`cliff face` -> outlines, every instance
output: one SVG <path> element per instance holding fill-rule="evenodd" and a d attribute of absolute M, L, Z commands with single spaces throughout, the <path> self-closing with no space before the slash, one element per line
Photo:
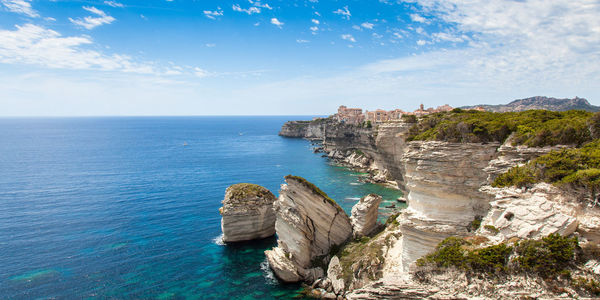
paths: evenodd
<path fill-rule="evenodd" d="M 345 249 L 347 255 L 338 257 L 343 270 L 352 270 L 352 275 L 345 275 L 344 291 L 340 291 L 340 271 L 336 265 L 331 268 L 333 274 L 320 283 L 323 289 L 336 283 L 335 294 L 344 296 L 350 299 L 401 297 L 413 298 L 436 297 L 447 297 L 465 292 L 465 297 L 489 296 L 491 291 L 501 292 L 502 286 L 494 286 L 495 282 L 483 282 L 489 290 L 481 290 L 467 280 L 454 287 L 437 288 L 413 282 L 411 272 L 417 259 L 433 251 L 440 241 L 450 236 L 484 236 L 491 244 L 515 238 L 536 238 L 553 233 L 570 234 L 577 231 L 582 240 L 597 243 L 600 237 L 600 213 L 597 208 L 584 207 L 575 196 L 567 195 L 553 186 L 539 185 L 531 190 L 507 189 L 495 189 L 488 186 L 496 177 L 508 169 L 561 147 L 530 148 L 522 146 L 511 146 L 510 139 L 503 145 L 496 143 L 454 143 L 431 141 L 406 141 L 406 135 L 412 124 L 399 122 L 379 125 L 375 128 L 359 128 L 342 124 L 325 124 L 320 138 L 328 155 L 351 166 L 385 173 L 401 187 L 408 191 L 408 206 L 395 221 L 397 225 L 393 231 L 388 230 L 362 245 L 352 245 Z M 515 277 L 511 283 L 517 288 L 502 294 L 509 298 L 517 289 L 532 290 L 525 278 Z M 431 280 L 442 282 L 449 279 L 442 276 Z M 348 253 L 353 251 L 359 252 L 350 258 Z M 481 221 L 479 229 L 472 225 Z M 361 260 L 358 265 L 348 261 Z M 363 255 L 364 250 L 373 255 Z"/>
<path fill-rule="evenodd" d="M 278 277 L 287 282 L 294 282 L 302 280 L 314 280 L 323 275 L 324 270 L 316 266 L 321 264 L 318 260 L 329 254 L 331 248 L 342 244 L 352 236 L 352 226 L 348 217 L 342 208 L 305 180 L 291 176 L 287 176 L 285 185 L 282 185 L 279 198 L 274 205 L 277 216 L 275 227 L 278 237 L 278 247 L 265 252 L 270 265 Z"/>
<path fill-rule="evenodd" d="M 219 209 L 222 216 L 221 224 L 224 242 L 238 242 L 269 237 L 275 235 L 275 214 L 272 207 L 275 200 L 275 196 L 265 188 L 254 184 L 244 183 L 239 183 L 231 186 L 227 188 L 224 200 L 222 202 L 224 206 Z"/>
<path fill-rule="evenodd" d="M 408 207 L 399 219 L 403 234 L 402 241 L 403 245 L 402 258 L 403 268 L 406 272 L 415 261 L 433 250 L 437 244 L 447 237 L 454 235 L 463 236 L 468 234 L 468 226 L 475 218 L 484 216 L 488 209 L 490 196 L 479 191 L 479 188 L 487 182 L 488 174 L 483 170 L 494 156 L 499 145 L 495 144 L 460 144 L 441 142 L 412 142 L 408 146 L 403 159 L 406 171 L 406 186 L 409 191 L 408 198 Z"/>

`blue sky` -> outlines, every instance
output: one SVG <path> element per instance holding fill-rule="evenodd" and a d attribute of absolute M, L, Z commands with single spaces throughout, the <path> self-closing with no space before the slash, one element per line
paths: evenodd
<path fill-rule="evenodd" d="M 540 95 L 559 97 L 584 97 L 597 106 L 600 101 L 600 2 L 593 0 L 554 1 L 414 0 L 327 1 L 321 0 L 286 1 L 205 1 L 162 0 L 144 1 L 80 1 L 0 0 L 0 116 L 124 115 L 321 114 L 330 114 L 341 104 L 372 109 L 415 109 L 421 102 L 430 107 L 449 103 L 454 106 L 484 103 L 504 103 L 514 99 Z"/>

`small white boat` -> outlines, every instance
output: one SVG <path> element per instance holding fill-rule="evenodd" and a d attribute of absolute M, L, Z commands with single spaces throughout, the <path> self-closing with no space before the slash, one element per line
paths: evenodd
<path fill-rule="evenodd" d="M 184 141 L 183 146 L 188 146 L 188 144 L 189 143 L 185 142 Z"/>

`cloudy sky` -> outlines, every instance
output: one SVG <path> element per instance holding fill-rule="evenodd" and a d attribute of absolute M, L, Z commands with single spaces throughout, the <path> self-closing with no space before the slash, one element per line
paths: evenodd
<path fill-rule="evenodd" d="M 369 109 L 415 109 L 421 102 L 430 107 L 449 103 L 454 106 L 484 103 L 504 103 L 514 99 L 540 95 L 559 97 L 583 97 L 600 106 L 600 0 L 523 0 L 501 1 L 477 0 L 359 0 L 351 1 L 299 0 L 242 0 L 238 1 L 162 0 L 69 1 L 57 0 L 0 0 L 0 116 L 129 115 L 330 114 L 341 104 Z"/>

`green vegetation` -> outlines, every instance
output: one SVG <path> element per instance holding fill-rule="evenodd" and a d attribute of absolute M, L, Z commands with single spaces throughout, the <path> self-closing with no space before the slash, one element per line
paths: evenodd
<path fill-rule="evenodd" d="M 231 193 L 232 199 L 241 200 L 245 199 L 260 198 L 266 197 L 270 199 L 274 199 L 275 197 L 269 190 L 259 185 L 248 183 L 239 183 L 230 186 L 227 190 Z"/>
<path fill-rule="evenodd" d="M 536 147 L 561 144 L 570 145 L 580 145 L 592 139 L 592 123 L 600 129 L 600 117 L 589 112 L 581 111 L 573 111 L 557 112 L 542 110 L 532 110 L 520 112 L 495 113 L 470 110 L 454 109 L 450 112 L 443 112 L 426 115 L 422 117 L 416 122 L 407 116 L 406 122 L 415 123 L 409 131 L 408 140 L 436 140 L 454 142 L 471 142 L 475 143 L 498 142 L 504 142 L 510 134 L 514 133 L 513 144 L 532 146 Z"/>
<path fill-rule="evenodd" d="M 484 228 L 491 232 L 495 233 L 493 234 L 498 234 L 500 232 L 495 226 L 491 225 L 485 225 Z"/>
<path fill-rule="evenodd" d="M 508 261 L 508 258 L 513 248 L 503 243 L 496 245 L 478 249 L 470 250 L 472 243 L 464 239 L 456 237 L 449 237 L 439 244 L 434 252 L 416 261 L 418 266 L 432 265 L 439 268 L 455 267 L 469 272 L 473 271 L 490 273 L 505 272 Z"/>
<path fill-rule="evenodd" d="M 578 247 L 578 242 L 576 238 L 563 237 L 558 234 L 552 234 L 539 240 L 524 240 L 512 247 L 503 243 L 482 248 L 475 248 L 474 238 L 466 239 L 455 237 L 450 237 L 442 241 L 431 254 L 417 260 L 417 266 L 433 266 L 440 269 L 454 267 L 470 273 L 474 272 L 481 273 L 496 274 L 512 272 L 523 272 L 537 275 L 544 278 L 549 278 L 559 275 L 567 275 L 569 267 L 575 263 L 575 251 Z M 513 253 L 515 258 L 509 270 L 509 259 Z"/>
<path fill-rule="evenodd" d="M 372 128 L 372 124 L 371 121 L 366 121 L 366 128 Z"/>
<path fill-rule="evenodd" d="M 501 187 L 512 186 L 523 187 L 538 182 L 545 182 L 561 186 L 566 185 L 575 188 L 583 188 L 589 191 L 591 198 L 595 200 L 600 189 L 600 138 L 587 144 L 580 148 L 570 148 L 552 152 L 532 160 L 524 166 L 519 167 L 515 167 L 497 177 L 491 185 L 495 187 Z"/>
<path fill-rule="evenodd" d="M 371 238 L 367 237 L 363 237 L 347 244 L 339 253 L 340 264 L 342 268 L 342 276 L 347 287 L 352 281 L 356 270 L 365 268 L 371 281 L 380 278 L 380 274 L 379 267 L 383 265 L 384 260 L 383 253 L 383 241 L 377 238 L 385 231 L 383 231 Z"/>
<path fill-rule="evenodd" d="M 516 245 L 516 252 L 519 256 L 515 259 L 519 266 L 519 269 L 525 272 L 533 273 L 545 278 L 549 278 L 558 275 L 568 275 L 568 267 L 574 263 L 575 255 L 575 250 L 578 246 L 578 241 L 576 237 L 571 238 L 563 237 L 558 234 L 552 234 L 539 240 L 526 240 L 521 242 Z"/>
<path fill-rule="evenodd" d="M 287 180 L 291 179 L 297 181 L 302 184 L 306 187 L 311 190 L 316 194 L 321 196 L 335 206 L 340 210 L 342 210 L 342 208 L 338 205 L 336 201 L 331 198 L 324 192 L 315 185 L 304 178 L 299 176 L 292 175 L 288 175 L 284 177 Z"/>
<path fill-rule="evenodd" d="M 364 156 L 364 154 L 361 150 L 357 149 L 354 149 L 354 153 L 361 156 Z"/>
<path fill-rule="evenodd" d="M 475 216 L 474 220 L 469 224 L 468 232 L 469 231 L 476 231 L 481 226 L 481 222 L 482 218 L 481 216 Z"/>
<path fill-rule="evenodd" d="M 591 295 L 592 296 L 600 296 L 600 282 L 597 281 L 591 278 L 580 277 L 576 277 L 572 282 L 572 285 L 575 289 L 583 291 Z"/>
<path fill-rule="evenodd" d="M 409 123 L 417 123 L 418 121 L 417 117 L 414 115 L 402 115 L 401 117 L 404 122 Z"/>

